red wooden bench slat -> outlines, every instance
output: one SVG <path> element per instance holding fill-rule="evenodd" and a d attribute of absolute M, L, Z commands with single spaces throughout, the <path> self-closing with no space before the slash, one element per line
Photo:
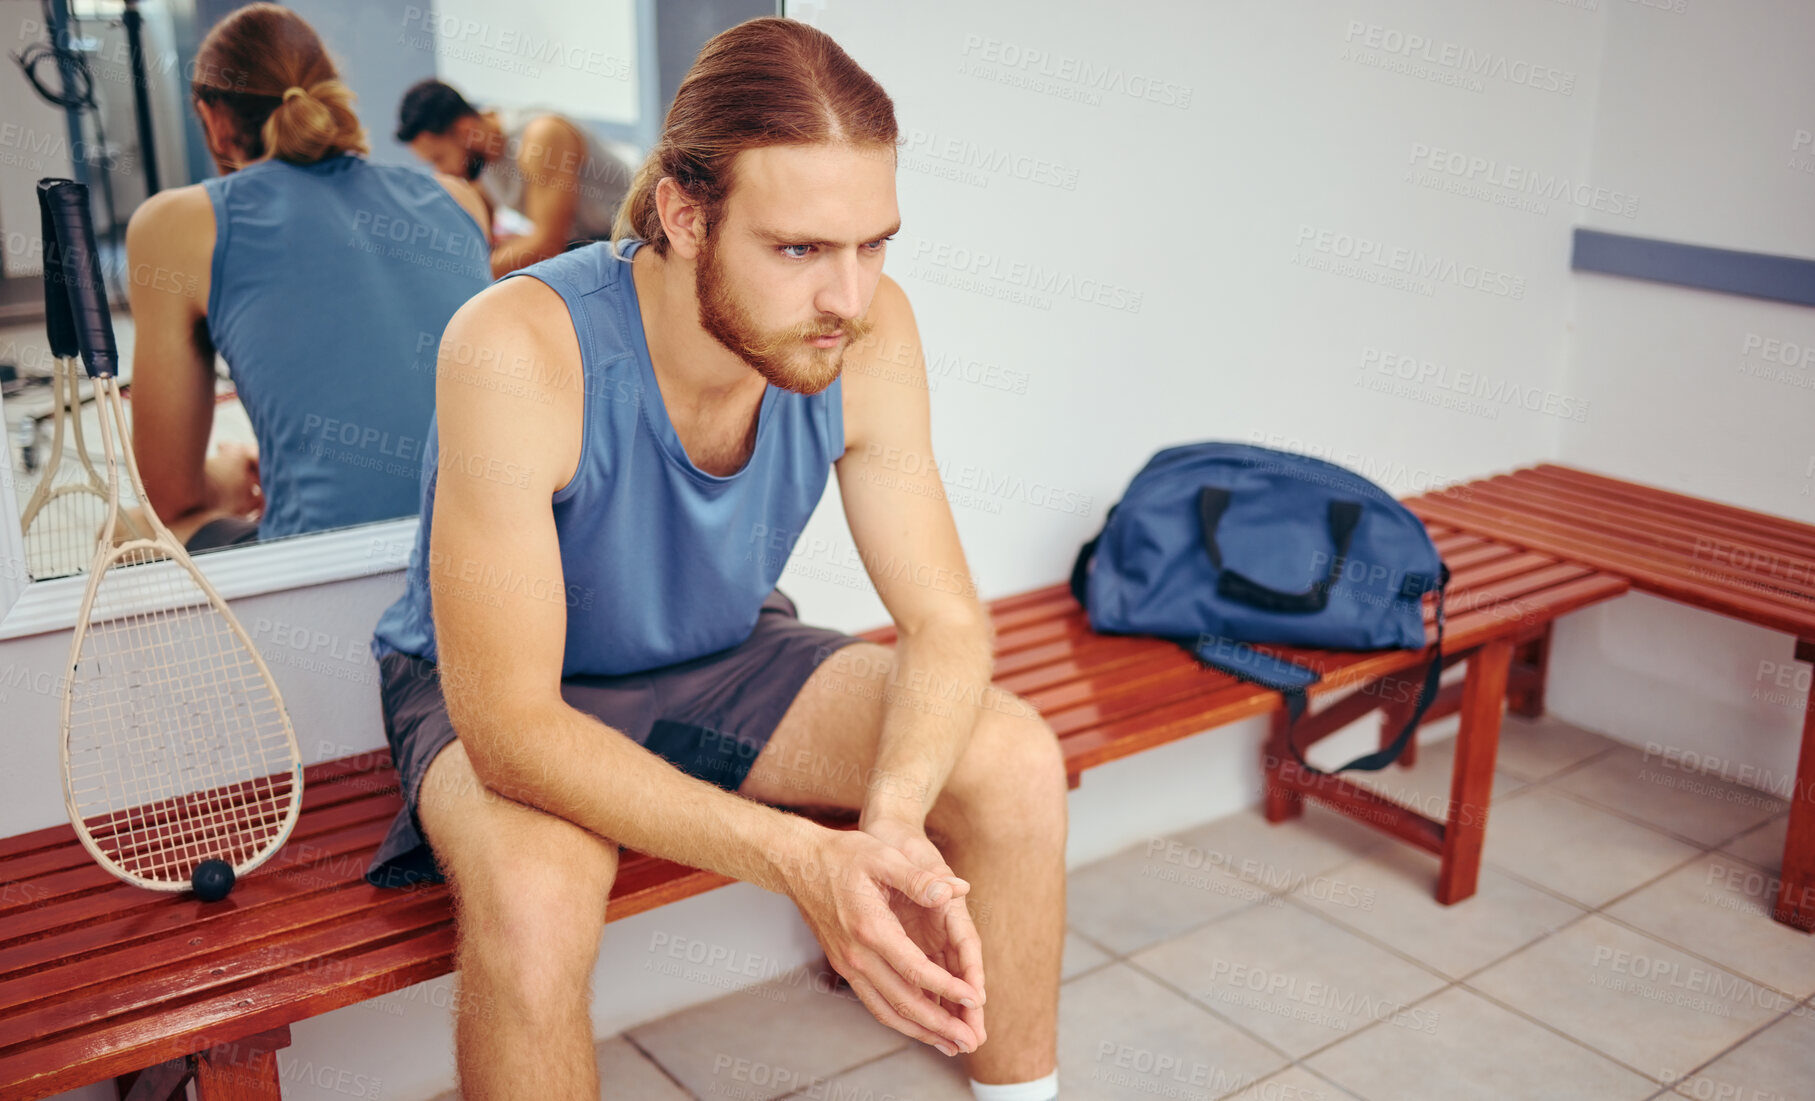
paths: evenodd
<path fill-rule="evenodd" d="M 1202 669 L 1180 649 L 1172 654 L 1140 653 L 1113 663 L 1082 666 L 1066 662 L 1042 668 L 1042 683 L 996 682 L 1031 703 L 1048 718 L 1086 699 L 1093 687 L 1127 678 L 1137 680 L 1141 686 L 1157 687 L 1156 681 L 1171 675 L 1185 675 Z"/>
<path fill-rule="evenodd" d="M 333 882 L 340 869 L 355 861 L 350 854 L 363 853 L 367 860 L 383 837 L 400 802 L 393 797 L 388 805 L 375 800 L 367 810 L 367 820 L 285 844 L 267 865 L 253 871 L 235 888 L 234 899 L 243 891 L 256 898 L 270 888 L 252 889 L 263 878 L 286 880 L 291 887 L 311 887 Z M 4 952 L 32 942 L 53 931 L 182 904 L 198 905 L 190 894 L 154 892 L 119 882 L 97 866 L 90 866 L 110 882 L 104 887 L 53 901 L 8 917 L 5 922 L 6 938 Z"/>
<path fill-rule="evenodd" d="M 1506 473 L 1482 482 L 1479 501 L 1501 503 L 1509 500 L 1535 505 L 1549 515 L 1560 513 L 1591 526 L 1646 537 L 1647 543 L 1655 538 L 1693 548 L 1701 540 L 1741 544 L 1755 550 L 1803 560 L 1815 559 L 1815 537 L 1791 538 L 1777 533 L 1747 530 L 1707 516 L 1686 514 L 1613 496 L 1569 482 L 1551 483 L 1545 479 Z"/>
<path fill-rule="evenodd" d="M 10 1047 L 51 1038 L 60 1033 L 164 1005 L 181 1003 L 228 989 L 242 989 L 262 977 L 301 967 L 321 972 L 332 983 L 338 957 L 367 950 L 404 937 L 414 930 L 446 922 L 452 917 L 444 900 L 400 894 L 396 902 L 384 899 L 342 921 L 324 923 L 223 953 L 199 964 L 187 963 L 134 975 L 103 990 L 45 999 L 20 1011 L 0 1017 L 0 1054 Z M 46 993 L 56 992 L 47 980 L 42 984 Z"/>
<path fill-rule="evenodd" d="M 1456 531 L 1442 536 L 1433 536 L 1433 542 L 1442 557 L 1447 558 L 1453 554 L 1463 553 L 1484 546 L 1491 545 L 1491 542 L 1469 533 Z M 1431 531 L 1427 525 L 1427 532 Z"/>
<path fill-rule="evenodd" d="M 1539 464 L 1512 473 L 1548 483 L 1585 486 L 1624 500 L 1648 504 L 1662 513 L 1714 518 L 1728 528 L 1770 534 L 1808 542 L 1812 534 L 1810 525 L 1795 519 L 1683 494 L 1652 485 L 1615 478 L 1582 469 L 1559 464 Z"/>
<path fill-rule="evenodd" d="M 1062 638 L 1020 650 L 1013 660 L 998 663 L 994 682 L 1007 688 L 1012 684 L 1034 689 L 1046 685 L 1049 669 L 1055 675 L 1067 669 L 1083 671 L 1094 668 L 1112 668 L 1155 652 L 1150 639 L 1100 637 L 1088 644 L 1075 643 L 1070 638 Z M 1022 692 L 1022 687 L 1010 687 L 1011 691 Z"/>
<path fill-rule="evenodd" d="M 1146 660 L 1155 650 L 1151 639 L 1087 635 L 1082 609 L 1067 597 L 1072 623 L 1052 622 L 1028 632 L 1018 632 L 1009 640 L 1014 648 L 996 663 L 996 684 L 1024 696 L 1051 683 L 1043 671 L 1058 662 L 1057 669 L 1069 670 L 1075 676 Z M 1451 587 L 1457 592 L 1521 572 L 1556 564 L 1554 557 L 1505 547 L 1467 563 L 1451 563 L 1455 573 Z M 1426 620 L 1434 619 L 1434 602 L 1427 601 Z M 1051 635 L 1050 639 L 1035 639 L 1036 634 Z"/>
<path fill-rule="evenodd" d="M 1734 538 L 1731 534 L 1697 534 L 1701 529 L 1648 522 L 1605 505 L 1578 504 L 1534 489 L 1485 484 L 1479 497 L 1480 503 L 1529 517 L 1534 521 L 1570 529 L 1596 545 L 1631 548 L 1633 552 L 1670 560 L 1693 562 L 1738 586 L 1763 582 L 1815 603 L 1815 554 L 1785 551 Z M 1720 557 L 1708 552 L 1718 547 Z"/>
<path fill-rule="evenodd" d="M 1442 523 L 1520 545 L 1539 549 L 1621 576 L 1641 591 L 1794 636 L 1796 661 L 1815 663 L 1815 524 L 1711 501 L 1558 464 L 1543 464 L 1476 482 L 1468 495 L 1431 494 L 1405 502 L 1427 523 Z M 1815 705 L 1803 715 L 1796 779 L 1772 915 L 1777 922 L 1808 933 L 1815 927 Z M 1521 709 L 1540 706 L 1542 687 L 1515 690 Z"/>
<path fill-rule="evenodd" d="M 309 798 L 311 789 L 318 786 L 323 787 L 351 776 L 363 775 L 371 762 L 389 765 L 389 749 L 379 749 L 367 753 L 320 763 L 305 768 L 305 801 Z M 0 863 L 38 850 L 58 847 L 70 840 L 69 827 L 63 823 L 0 839 Z"/>
<path fill-rule="evenodd" d="M 234 907 L 212 907 L 197 914 L 224 912 L 253 898 L 307 889 L 352 878 L 355 867 L 363 875 L 364 866 L 354 854 L 377 844 L 401 803 L 395 793 L 377 794 L 360 804 L 333 808 L 318 820 L 306 820 L 270 861 L 240 878 L 234 893 Z M 146 890 L 121 883 L 91 863 L 90 869 L 77 869 L 87 877 L 100 870 L 102 879 L 84 882 L 85 889 L 66 895 L 46 895 L 38 907 L 6 920 L 7 939 L 0 941 L 0 960 L 14 960 L 15 949 L 42 934 L 113 919 L 190 897 L 187 892 L 165 893 Z M 45 921 L 27 921 L 46 911 Z"/>
<path fill-rule="evenodd" d="M 1032 616 L 1038 618 L 1041 605 L 1050 605 L 1057 596 L 1068 592 L 1067 586 L 1061 584 L 1028 591 L 984 602 L 994 623 L 1017 622 Z M 891 624 L 858 633 L 858 637 L 883 644 L 892 644 L 897 638 L 896 628 Z"/>
<path fill-rule="evenodd" d="M 1057 691 L 1029 698 L 1063 739 L 1095 726 L 1124 721 L 1128 717 L 1219 686 L 1200 682 L 1207 678 L 1235 679 L 1223 673 L 1204 669 L 1179 647 L 1156 653 L 1150 666 L 1138 676 L 1106 678 L 1073 702 L 1071 692 Z M 1475 644 L 1475 635 L 1495 633 L 1503 623 L 1544 616 L 1553 605 L 1575 601 L 1582 593 L 1563 586 L 1593 573 L 1585 568 L 1563 562 L 1453 593 L 1446 630 L 1446 648 L 1463 649 Z M 1256 647 L 1323 670 L 1333 686 L 1345 683 L 1339 676 L 1347 667 L 1365 664 L 1370 677 L 1415 667 L 1425 660 L 1418 651 L 1363 652 L 1315 651 L 1281 647 Z M 1611 593 L 1623 587 L 1617 584 L 1596 586 L 1590 591 Z M 1427 609 L 1427 619 L 1434 618 L 1434 609 Z"/>
<path fill-rule="evenodd" d="M 260 944 L 295 943 L 304 935 L 321 936 L 348 923 L 404 905 L 425 905 L 410 892 L 384 890 L 359 882 L 342 884 L 336 891 L 311 892 L 304 906 L 285 898 L 265 898 L 260 908 L 181 925 L 183 937 L 158 936 L 167 930 L 147 921 L 130 941 L 55 965 L 17 973 L 0 984 L 0 1049 L 36 1035 L 47 1035 L 66 1024 L 46 1025 L 48 1008 L 34 1008 L 34 1003 L 54 992 L 58 997 L 45 1007 L 75 1005 L 88 989 L 95 1000 L 79 1011 L 96 1020 L 115 1011 L 131 1011 L 134 997 L 162 1000 L 170 973 L 205 973 L 219 966 L 223 982 L 243 978 L 241 961 Z M 326 935 L 319 943 L 329 945 L 340 943 L 334 935 Z"/>
<path fill-rule="evenodd" d="M 997 612 L 1008 613 L 1018 610 L 1026 604 L 1039 602 L 1055 592 L 1067 591 L 1067 585 L 1060 583 L 994 598 L 987 602 L 987 606 L 993 614 Z"/>
<path fill-rule="evenodd" d="M 1582 533 L 1577 526 L 1565 521 L 1530 518 L 1513 505 L 1479 505 L 1469 514 L 1451 510 L 1449 506 L 1414 500 L 1407 503 L 1417 512 L 1449 517 L 1488 530 L 1502 530 L 1509 541 L 1516 537 L 1523 544 L 1603 569 L 1625 573 L 1641 586 L 1689 602 L 1688 595 L 1700 592 L 1705 600 L 1731 600 L 1742 617 L 1759 614 L 1794 623 L 1802 613 L 1798 604 L 1804 600 L 1793 580 L 1762 577 L 1731 568 L 1694 563 L 1689 556 L 1665 547 L 1649 546 L 1607 534 Z M 1815 602 L 1810 602 L 1810 613 L 1815 613 Z"/>
<path fill-rule="evenodd" d="M 1433 500 L 1413 498 L 1405 503 L 1418 515 L 1472 526 L 1508 541 L 1623 575 L 1641 588 L 1684 602 L 1803 637 L 1815 636 L 1815 606 L 1804 612 L 1786 605 L 1780 595 L 1757 595 L 1726 584 L 1714 584 L 1688 567 L 1666 558 L 1646 556 L 1615 547 L 1586 543 L 1566 530 L 1544 530 L 1547 526 L 1506 511 L 1478 506 L 1465 510 Z"/>
<path fill-rule="evenodd" d="M 327 780 L 311 781 L 306 776 L 301 810 L 304 816 L 311 816 L 329 807 L 364 797 L 371 786 L 377 784 L 396 790 L 395 774 L 389 771 L 389 753 L 385 751 L 378 754 L 345 759 L 349 761 L 361 759 L 383 771 L 358 773 L 337 771 Z M 45 843 L 17 856 L 0 857 L 0 864 L 6 868 L 9 881 L 21 881 L 60 870 L 82 866 L 93 866 L 92 859 L 74 838 L 67 825 L 34 832 L 45 838 Z M 9 900 L 0 897 L 0 917 L 7 913 Z"/>
<path fill-rule="evenodd" d="M 93 898 L 97 906 L 104 906 L 108 900 L 94 896 L 93 892 L 100 887 L 126 886 L 87 857 L 86 851 L 72 840 L 69 847 L 84 859 L 79 863 L 23 881 L 13 880 L 11 865 L 3 864 L 10 882 L 20 883 L 20 900 L 7 904 L 5 933 L 0 946 L 19 934 L 11 916 L 14 911 L 41 909 L 53 900 L 84 895 Z M 289 841 L 263 865 L 244 878 L 249 881 L 273 868 L 293 863 L 299 843 L 306 843 L 316 836 L 367 821 L 380 812 L 369 798 L 334 804 L 301 818 Z M 160 893 L 134 887 L 129 889 L 138 897 L 154 900 Z M 392 792 L 392 806 L 400 805 Z"/>
<path fill-rule="evenodd" d="M 130 1018 L 111 1019 L 103 1026 L 14 1052 L 0 1050 L 0 1097 L 42 1097 L 187 1054 L 198 1047 L 196 1036 L 226 1040 L 263 1031 L 400 989 L 450 971 L 454 941 L 451 914 L 443 924 L 425 928 L 414 937 L 341 959 L 332 983 L 306 971 L 280 976 L 252 990 L 230 991 Z"/>
<path fill-rule="evenodd" d="M 1022 603 L 1017 608 L 1005 612 L 989 609 L 993 627 L 998 633 L 1036 622 L 1054 615 L 1067 613 L 1077 606 L 1068 588 L 1044 593 L 1039 600 Z"/>
<path fill-rule="evenodd" d="M 1185 699 L 1114 722 L 1089 728 L 1064 739 L 1068 769 L 1075 771 L 1091 768 L 1211 728 L 1276 710 L 1278 696 L 1268 690 L 1238 683 L 1211 696 Z M 1559 615 L 1626 592 L 1624 580 L 1604 574 L 1591 574 L 1533 596 Z M 1469 640 L 1494 635 L 1503 624 L 1527 618 L 1520 605 L 1498 604 L 1460 618 L 1454 644 L 1446 631 L 1446 652 L 1470 648 Z M 1313 697 L 1392 670 L 1396 652 L 1370 656 L 1336 671 L 1310 691 Z"/>
<path fill-rule="evenodd" d="M 998 679 L 1018 673 L 1053 654 L 1072 656 L 1098 646 L 1128 641 L 1114 636 L 1099 636 L 1092 633 L 1081 609 L 1065 587 L 1053 588 L 1041 603 L 1045 611 L 1038 619 L 997 633 L 998 659 L 996 665 Z M 1500 577 L 1517 569 L 1501 564 L 1516 559 L 1522 563 L 1537 564 L 1539 556 L 1523 555 L 1511 547 L 1487 553 L 1474 554 L 1466 561 L 1452 564 L 1452 589 L 1465 587 L 1476 579 Z M 1555 558 L 1542 556 L 1542 564 L 1554 564 Z M 1495 572 L 1481 573 L 1480 567 L 1490 567 Z M 1140 644 L 1151 647 L 1151 640 L 1142 639 Z"/>
<path fill-rule="evenodd" d="M 9 950 L 13 957 L 0 984 L 0 1016 L 34 996 L 26 977 L 57 976 L 58 989 L 72 990 L 85 983 L 117 979 L 143 968 L 213 953 L 258 938 L 372 906 L 374 899 L 367 891 L 349 890 L 347 884 L 301 893 L 260 892 L 249 882 L 244 907 L 222 914 L 209 912 L 218 908 L 193 900 L 115 920 L 74 928 Z M 166 935 L 173 929 L 181 929 L 181 937 Z M 27 947 L 36 958 L 23 960 Z M 232 899 L 241 904 L 238 890 Z"/>
<path fill-rule="evenodd" d="M 1521 553 L 1520 549 L 1500 543 L 1484 543 L 1479 546 L 1445 555 L 1444 562 L 1450 566 L 1453 574 L 1470 567 L 1494 561 Z"/>
<path fill-rule="evenodd" d="M 1092 633 L 1081 609 L 1074 604 L 1066 615 L 1001 633 L 998 638 L 1001 656 L 997 667 L 1013 668 L 1023 652 L 1034 647 L 1043 647 L 1057 641 L 1079 646 L 1094 645 L 1099 637 Z"/>
<path fill-rule="evenodd" d="M 284 945 L 275 967 L 316 959 L 317 954 L 295 948 L 319 935 L 322 944 L 337 946 L 350 942 L 345 929 L 366 927 L 352 925 L 347 915 L 363 916 L 425 905 L 438 914 L 447 904 L 444 886 L 425 886 L 403 891 L 372 887 L 363 881 L 363 871 L 371 849 L 363 845 L 351 873 L 327 890 L 303 895 L 248 899 L 251 909 L 210 915 L 208 905 L 191 900 L 176 909 L 199 908 L 198 920 L 166 920 L 136 929 L 104 951 L 81 954 L 60 967 L 46 967 L 0 983 L 0 1054 L 13 1039 L 18 1009 L 50 989 L 59 993 L 59 1004 L 75 1001 L 80 1013 L 100 1007 L 129 1012 L 136 997 L 150 1004 L 163 1000 L 170 990 L 200 989 L 204 985 L 171 977 L 189 974 L 224 983 L 246 978 L 244 960 L 248 951 L 269 954 L 264 943 Z M 728 883 L 728 878 L 626 850 L 607 912 L 612 921 Z M 41 1017 L 26 1017 L 32 1035 L 42 1035 L 49 1026 Z M 180 939 L 163 935 L 173 926 L 184 930 Z M 78 992 L 91 987 L 97 991 L 88 1002 Z"/>
<path fill-rule="evenodd" d="M 1630 530 L 1668 536 L 1686 537 L 1692 546 L 1697 537 L 1743 543 L 1754 548 L 1806 560 L 1815 560 L 1815 532 L 1806 531 L 1795 535 L 1735 525 L 1715 516 L 1683 514 L 1672 509 L 1619 496 L 1568 480 L 1553 480 L 1521 472 L 1496 476 L 1481 483 L 1481 487 L 1501 494 L 1514 493 L 1522 499 L 1570 510 L 1570 514 L 1595 523 L 1617 519 L 1621 525 L 1630 525 Z"/>
<path fill-rule="evenodd" d="M 1076 732 L 1180 698 L 1213 691 L 1233 679 L 1225 674 L 1204 668 L 1180 648 L 1173 648 L 1169 653 L 1155 654 L 1139 674 L 1090 678 L 1035 695 L 1029 700 L 1041 713 L 1062 741 Z M 1077 691 L 1080 685 L 1098 692 Z"/>
<path fill-rule="evenodd" d="M 1492 603 L 1457 615 L 1454 633 L 1458 640 L 1457 649 L 1478 645 L 1489 637 L 1500 634 L 1500 625 L 1529 625 L 1534 632 L 1541 631 L 1543 624 L 1556 617 L 1624 593 L 1630 588 L 1625 579 L 1598 572 L 1589 573 L 1541 592 Z"/>
<path fill-rule="evenodd" d="M 1213 695 L 1180 699 L 1115 723 L 1092 727 L 1067 738 L 1068 769 L 1087 769 L 1216 727 L 1265 713 L 1278 706 L 1275 692 L 1237 681 Z"/>

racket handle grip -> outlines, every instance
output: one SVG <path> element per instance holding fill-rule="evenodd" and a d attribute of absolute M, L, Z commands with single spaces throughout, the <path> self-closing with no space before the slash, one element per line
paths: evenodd
<path fill-rule="evenodd" d="M 60 180 L 48 178 L 38 181 L 37 188 L 42 227 L 43 277 L 48 341 L 53 355 L 59 358 L 69 358 L 79 353 L 76 324 L 67 285 L 61 269 L 61 251 L 58 244 L 49 191 Z"/>
<path fill-rule="evenodd" d="M 77 339 L 86 369 L 91 378 L 112 378 L 117 372 L 118 355 L 95 240 L 87 186 L 69 180 L 53 180 L 40 190 L 58 243 L 57 258 L 69 295 Z"/>

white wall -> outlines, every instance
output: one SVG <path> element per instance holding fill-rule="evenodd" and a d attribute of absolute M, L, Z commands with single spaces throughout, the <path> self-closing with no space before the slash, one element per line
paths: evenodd
<path fill-rule="evenodd" d="M 1124 4 L 830 1 L 809 13 L 890 91 L 908 144 L 898 181 L 903 225 L 887 267 L 909 292 L 934 363 L 934 448 L 955 489 L 955 510 L 975 574 L 991 595 L 1057 580 L 1142 460 L 1163 445 L 1210 438 L 1271 440 L 1329 455 L 1404 493 L 1527 461 L 1553 450 L 1558 418 L 1516 407 L 1442 408 L 1463 370 L 1504 390 L 1555 391 L 1562 367 L 1569 286 L 1565 273 L 1574 208 L 1554 204 L 1541 215 L 1408 183 L 1417 149 L 1493 156 L 1573 179 L 1586 173 L 1599 19 L 1560 5 L 1165 3 Z M 1445 86 L 1376 66 L 1396 55 L 1367 46 L 1369 30 L 1396 43 L 1407 33 L 1573 74 L 1570 96 L 1485 77 L 1478 88 Z M 1360 271 L 1390 274 L 1397 249 L 1461 273 L 1503 272 L 1519 296 L 1489 294 L 1434 277 L 1412 292 L 1305 266 L 1363 246 L 1375 242 Z M 1082 289 L 1027 305 L 1009 300 L 1036 268 Z M 827 584 L 826 596 L 858 622 L 877 622 L 882 609 L 869 595 Z M 1431 365 L 1426 380 L 1394 392 L 1389 355 Z M 941 362 L 996 367 L 998 388 L 940 372 Z M 847 540 L 834 512 L 824 509 L 808 539 Z M 1100 279 L 1111 301 L 1139 301 L 1138 311 L 1079 300 Z M 1043 182 L 1016 177 L 1041 161 Z"/>
<path fill-rule="evenodd" d="M 1809 129 L 1806 69 L 1755 51 L 1809 41 L 1807 22 L 1785 27 L 1782 4 L 1680 15 L 1621 0 L 1459 5 L 1432 0 L 1343 4 L 1007 2 L 828 0 L 789 9 L 831 33 L 891 91 L 909 145 L 898 181 L 904 226 L 888 265 L 909 292 L 932 357 L 935 444 L 972 565 L 989 597 L 1057 581 L 1141 461 L 1162 445 L 1211 437 L 1266 441 L 1325 454 L 1403 493 L 1553 457 L 1806 518 L 1810 435 L 1775 407 L 1807 398 L 1789 385 L 1754 386 L 1747 423 L 1724 411 L 1748 331 L 1815 341 L 1803 313 L 1567 272 L 1574 225 L 1814 255 L 1783 226 L 1808 226 L 1807 174 L 1721 193 L 1732 159 L 1702 163 L 1696 117 L 1723 135 L 1774 112 L 1761 141 Z M 1776 746 L 1778 719 L 1736 698 L 1754 658 L 1783 640 L 1636 595 L 1564 623 L 1554 675 L 1553 710 L 1628 739 L 1708 730 L 1746 754 Z M 359 647 L 398 583 L 392 576 L 242 603 L 285 689 L 312 758 L 381 745 L 371 673 Z M 1258 724 L 1250 721 L 1091 771 L 1072 798 L 1072 863 L 1256 801 Z M 607 927 L 596 987 L 599 1035 L 720 991 L 666 987 L 639 971 L 654 934 L 710 938 L 786 966 L 817 955 L 785 901 L 741 885 Z M 355 1007 L 297 1026 L 288 1064 L 383 1074 L 385 1098 L 427 1096 L 451 1076 L 444 979 L 393 997 L 404 1013 Z M 827 495 L 783 581 L 810 620 L 858 630 L 885 618 L 851 556 L 835 493 Z M 3 711 L 11 745 L 0 824 L 7 832 L 57 821 L 50 699 L 14 691 Z M 0 667 L 57 668 L 63 639 L 0 644 Z M 327 658 L 282 657 L 298 627 L 327 636 Z M 1663 119 L 1644 114 L 1661 85 L 1689 86 Z M 1408 291 L 1381 281 L 1410 265 L 1432 267 Z M 1666 676 L 1694 706 L 1670 710 L 1655 693 Z M 1731 59 L 1759 80 L 1703 79 Z M 327 1095 L 297 1074 L 288 1097 Z M 1657 672 L 1639 672 L 1633 654 L 1668 658 Z M 1705 221 L 1710 195 L 1729 212 Z M 1328 269 L 1361 248 L 1352 269 Z"/>
<path fill-rule="evenodd" d="M 69 175 L 71 157 L 94 153 L 86 147 L 72 148 L 63 112 L 38 98 L 19 67 L 7 56 L 0 64 L 0 101 L 6 105 L 0 116 L 0 250 L 0 265 L 8 275 L 41 272 L 42 255 L 35 184 L 40 177 Z M 17 53 L 47 38 L 39 4 L 25 0 L 0 0 L 0 55 Z M 45 80 L 54 79 L 55 63 L 47 61 L 39 71 Z"/>
<path fill-rule="evenodd" d="M 1815 259 L 1815 71 L 1807 62 L 1807 43 L 1815 39 L 1815 6 L 1783 0 L 1704 4 L 1691 0 L 1679 10 L 1612 4 L 1592 150 L 1594 175 L 1640 188 L 1642 203 L 1630 221 L 1591 211 L 1584 222 L 1593 228 L 1706 245 Z M 1583 424 L 1565 422 L 1554 455 L 1563 462 L 1813 523 L 1815 515 L 1815 312 L 1809 308 L 1585 273 L 1577 277 L 1564 385 L 1590 402 L 1593 417 Z M 1651 742 L 1711 755 L 1729 777 L 1757 768 L 1783 795 L 1793 774 L 1810 668 L 1792 661 L 1793 638 L 1656 598 L 1634 596 L 1592 610 L 1558 627 L 1551 696 L 1553 711 L 1641 747 Z"/>
<path fill-rule="evenodd" d="M 88 58 L 102 111 L 104 135 L 98 135 L 93 114 L 85 115 L 82 141 L 72 145 L 63 111 L 40 98 L 10 56 L 49 41 L 39 0 L 0 0 L 0 69 L 0 251 L 0 262 L 8 275 L 37 274 L 41 263 L 35 183 L 42 176 L 74 177 L 73 161 L 84 160 L 97 204 L 104 202 L 103 181 L 111 183 L 121 226 L 145 193 L 126 36 L 117 22 L 118 4 L 109 7 L 116 23 L 86 17 L 79 26 L 83 35 L 94 40 Z M 158 162 L 165 188 L 186 182 L 181 127 L 187 92 L 173 47 L 170 7 L 163 0 L 142 3 L 144 53 Z M 61 86 L 55 59 L 46 59 L 35 71 L 53 89 Z M 103 206 L 96 228 L 104 237 L 109 227 Z M 110 156 L 115 168 L 107 172 Z"/>
<path fill-rule="evenodd" d="M 489 0 L 437 0 L 419 5 L 412 31 L 436 40 L 439 77 L 487 104 L 536 105 L 581 118 L 635 125 L 639 119 L 638 98 L 641 79 L 636 4 L 628 0 L 589 3 L 515 2 L 507 8 Z"/>

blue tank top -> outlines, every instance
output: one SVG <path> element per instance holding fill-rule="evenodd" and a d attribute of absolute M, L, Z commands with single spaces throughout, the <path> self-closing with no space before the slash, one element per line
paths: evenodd
<path fill-rule="evenodd" d="M 443 583 L 479 600 L 488 592 L 520 592 L 566 604 L 566 635 L 562 675 L 629 675 L 731 648 L 748 637 L 802 529 L 824 492 L 832 463 L 844 453 L 841 380 L 812 396 L 769 385 L 762 396 L 754 449 L 743 468 L 727 477 L 704 473 L 689 460 L 664 407 L 647 346 L 629 261 L 613 258 L 607 241 L 572 250 L 511 274 L 535 277 L 559 293 L 569 310 L 578 339 L 585 391 L 581 453 L 573 480 L 550 498 L 563 569 L 563 592 L 509 570 L 469 576 L 451 570 Z M 422 471 L 421 517 L 403 594 L 379 619 L 372 648 L 375 657 L 395 651 L 437 661 L 426 568 L 440 447 L 432 425 Z M 630 237 L 619 248 L 630 257 L 643 242 Z"/>
<path fill-rule="evenodd" d="M 429 174 L 399 166 L 375 165 L 349 153 L 304 167 L 270 159 L 203 183 L 214 209 L 216 231 L 206 323 L 214 346 L 225 359 L 257 440 L 265 509 L 258 530 L 261 539 L 413 515 L 418 505 L 422 451 L 433 409 L 437 345 L 451 314 L 490 282 L 489 248 L 472 216 Z"/>

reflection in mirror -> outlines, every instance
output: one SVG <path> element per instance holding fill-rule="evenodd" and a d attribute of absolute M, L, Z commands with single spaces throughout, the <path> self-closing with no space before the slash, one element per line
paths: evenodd
<path fill-rule="evenodd" d="M 666 57 L 689 61 L 707 36 L 777 5 L 731 0 L 674 7 L 656 0 L 398 3 L 391 0 L 297 0 L 284 6 L 219 0 L 0 0 L 0 18 L 24 49 L 0 74 L 0 163 L 0 384 L 8 468 L 34 581 L 82 572 L 93 554 L 105 480 L 91 388 L 77 359 L 68 374 L 46 339 L 34 186 L 39 177 L 69 177 L 89 183 L 121 348 L 123 389 L 148 500 L 126 503 L 153 510 L 195 553 L 415 515 L 419 503 L 421 447 L 430 422 L 439 335 L 453 311 L 494 277 L 610 235 L 614 216 L 673 92 Z"/>

